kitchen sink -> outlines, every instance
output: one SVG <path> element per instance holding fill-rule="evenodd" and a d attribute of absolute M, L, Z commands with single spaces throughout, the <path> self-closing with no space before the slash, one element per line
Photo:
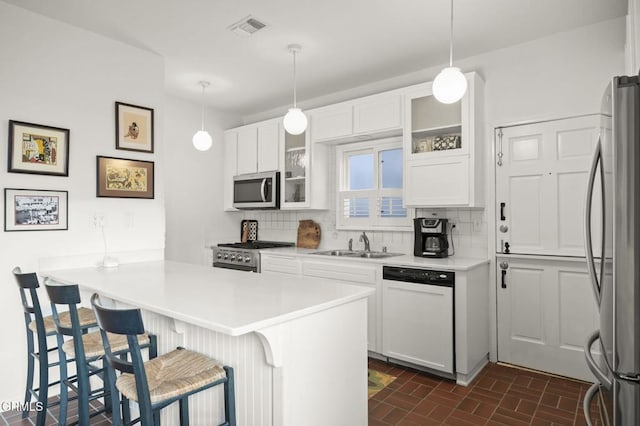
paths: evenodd
<path fill-rule="evenodd" d="M 355 257 L 377 259 L 381 258 L 385 258 L 397 256 L 401 256 L 402 253 L 377 252 L 375 251 L 361 251 L 339 250 L 330 250 L 328 251 L 324 251 L 312 253 L 313 254 L 328 256 L 334 256 Z"/>

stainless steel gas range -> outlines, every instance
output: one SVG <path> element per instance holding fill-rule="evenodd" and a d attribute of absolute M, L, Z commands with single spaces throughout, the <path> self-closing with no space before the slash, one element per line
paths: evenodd
<path fill-rule="evenodd" d="M 223 268 L 245 271 L 260 272 L 260 249 L 286 247 L 291 247 L 295 245 L 294 243 L 283 242 L 261 241 L 256 240 L 245 242 L 218 244 L 217 247 L 213 247 L 213 266 Z"/>

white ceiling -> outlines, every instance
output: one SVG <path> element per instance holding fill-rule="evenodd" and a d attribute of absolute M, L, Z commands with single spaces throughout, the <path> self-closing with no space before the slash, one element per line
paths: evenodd
<path fill-rule="evenodd" d="M 449 0 L 121 0 L 99 1 L 73 0 L 56 1 L 42 0 L 3 0 L 3 1 L 156 53 L 164 57 L 166 66 L 166 92 L 200 103 L 201 89 L 197 82 L 204 79 L 213 83 L 207 90 L 207 104 L 222 110 L 247 115 L 287 104 L 291 101 L 292 83 L 292 58 L 286 47 L 290 43 L 302 44 L 302 51 L 298 56 L 298 100 L 309 99 L 448 62 Z M 625 15 L 628 0 L 455 0 L 454 35 L 455 57 L 461 58 L 539 38 L 546 35 Z M 250 14 L 269 26 L 250 37 L 238 36 L 227 30 L 227 26 Z"/>

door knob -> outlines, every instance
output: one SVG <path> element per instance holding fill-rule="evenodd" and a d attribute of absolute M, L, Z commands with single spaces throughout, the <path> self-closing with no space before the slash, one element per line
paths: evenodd
<path fill-rule="evenodd" d="M 505 270 L 509 268 L 509 266 L 507 262 L 505 261 L 502 262 L 501 261 L 499 265 L 501 269 Z"/>
<path fill-rule="evenodd" d="M 508 226 L 503 224 L 504 225 L 500 225 L 499 230 L 500 232 L 505 233 L 509 230 Z"/>

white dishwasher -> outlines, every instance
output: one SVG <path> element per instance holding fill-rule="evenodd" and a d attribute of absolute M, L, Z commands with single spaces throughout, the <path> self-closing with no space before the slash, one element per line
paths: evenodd
<path fill-rule="evenodd" d="M 455 272 L 415 268 L 388 266 L 383 266 L 382 295 L 382 354 L 394 360 L 402 361 L 427 368 L 454 378 L 455 367 L 454 332 L 454 292 Z"/>

